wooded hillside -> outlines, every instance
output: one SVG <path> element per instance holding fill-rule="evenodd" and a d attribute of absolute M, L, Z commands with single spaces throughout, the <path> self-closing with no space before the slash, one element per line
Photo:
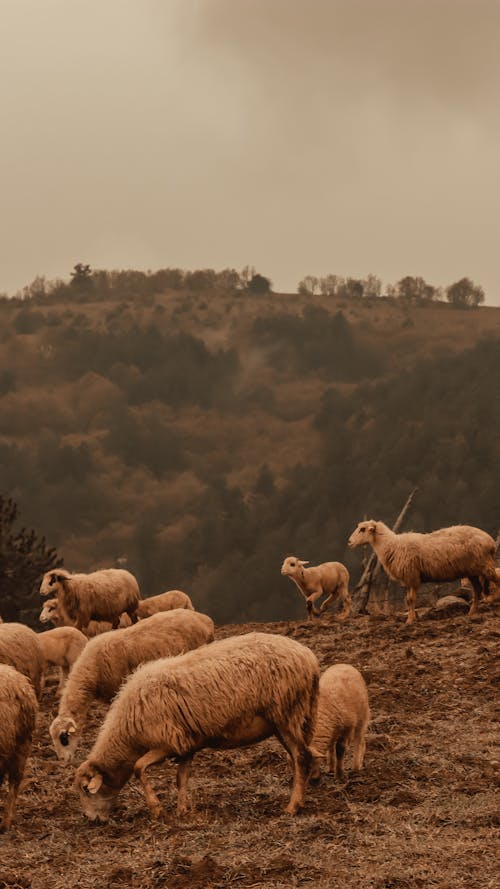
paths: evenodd
<path fill-rule="evenodd" d="M 498 393 L 500 358 L 500 308 L 464 308 L 383 297 L 345 299 L 327 295 L 256 293 L 234 289 L 234 283 L 198 288 L 196 278 L 181 290 L 133 272 L 116 276 L 112 286 L 89 289 L 66 286 L 0 302 L 0 493 L 18 503 L 23 523 L 42 534 L 71 570 L 88 570 L 123 562 L 138 576 L 145 595 L 175 587 L 187 590 L 197 605 L 221 620 L 282 619 L 302 615 L 303 606 L 294 588 L 279 572 L 284 555 L 293 553 L 312 562 L 339 558 L 358 577 L 361 555 L 346 550 L 347 536 L 363 515 L 393 521 L 411 487 L 420 488 L 408 525 L 418 531 L 460 522 L 478 525 L 496 535 L 499 523 L 497 471 L 500 455 L 500 400 Z"/>

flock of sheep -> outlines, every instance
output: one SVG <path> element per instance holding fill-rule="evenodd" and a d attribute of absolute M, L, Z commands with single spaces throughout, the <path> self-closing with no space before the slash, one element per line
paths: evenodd
<path fill-rule="evenodd" d="M 9 788 L 0 829 L 9 829 L 30 747 L 45 672 L 49 664 L 60 667 L 58 714 L 48 729 L 58 758 L 72 763 L 93 701 L 100 700 L 111 704 L 89 756 L 76 770 L 75 785 L 85 816 L 106 821 L 118 794 L 133 774 L 140 780 L 148 807 L 154 818 L 161 814 L 160 803 L 148 779 L 146 768 L 169 758 L 177 762 L 178 815 L 188 810 L 187 784 L 194 754 L 203 747 L 230 748 L 253 744 L 274 735 L 288 752 L 294 778 L 287 813 L 294 814 L 303 806 L 306 781 L 318 779 L 323 758 L 336 777 L 343 778 L 345 745 L 352 741 L 353 769 L 363 767 L 366 732 L 370 716 L 367 688 L 359 671 L 347 664 L 332 665 L 320 676 L 318 660 L 309 648 L 285 636 L 256 632 L 215 642 L 213 619 L 194 610 L 189 597 L 177 589 L 142 601 L 136 579 L 125 569 L 106 569 L 88 574 L 72 574 L 57 568 L 44 575 L 40 589 L 41 596 L 50 596 L 39 618 L 57 625 L 41 635 L 20 623 L 0 623 L 0 783 L 6 775 Z M 479 529 L 461 525 L 428 534 L 395 534 L 381 522 L 362 521 L 349 538 L 349 547 L 370 543 L 389 576 L 406 586 L 409 624 L 415 619 L 415 595 L 421 582 L 469 578 L 473 591 L 470 614 L 476 613 L 481 590 L 488 598 L 491 584 L 498 586 L 500 575 L 495 562 L 495 540 Z M 341 600 L 340 620 L 348 618 L 351 606 L 348 569 L 336 561 L 306 569 L 308 563 L 293 556 L 284 560 L 280 573 L 291 578 L 305 597 L 309 617 L 321 614 L 333 599 Z"/>

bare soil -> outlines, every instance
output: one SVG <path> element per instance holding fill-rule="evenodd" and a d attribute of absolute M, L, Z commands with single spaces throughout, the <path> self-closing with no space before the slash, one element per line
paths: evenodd
<path fill-rule="evenodd" d="M 85 821 L 72 790 L 72 772 L 57 761 L 49 740 L 48 725 L 57 707 L 51 687 L 44 693 L 36 737 L 14 824 L 9 834 L 0 838 L 0 889 L 60 889 L 70 887 L 198 889 L 297 887 L 376 889 L 487 889 L 497 886 L 499 803 L 498 662 L 500 623 L 497 605 L 472 621 L 466 617 L 437 621 L 422 620 L 409 629 L 396 617 L 360 617 L 340 626 L 331 616 L 314 624 L 291 622 L 220 627 L 218 637 L 258 630 L 287 634 L 312 647 L 324 667 L 335 662 L 351 662 L 363 672 L 369 688 L 372 717 L 364 770 L 341 784 L 324 774 L 319 786 L 308 788 L 304 812 L 295 818 L 283 814 L 290 788 L 289 769 L 283 749 L 273 739 L 246 750 L 201 752 L 195 759 L 191 782 L 192 812 L 182 821 L 175 816 L 175 768 L 171 765 L 160 766 L 152 776 L 165 808 L 165 821 L 152 823 L 140 787 L 132 780 L 122 793 L 115 817 L 106 825 L 94 825 Z M 96 706 L 81 757 L 87 752 L 106 708 Z"/>

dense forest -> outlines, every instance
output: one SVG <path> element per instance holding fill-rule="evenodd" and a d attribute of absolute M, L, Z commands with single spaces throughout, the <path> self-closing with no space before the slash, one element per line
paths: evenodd
<path fill-rule="evenodd" d="M 24 526 L 35 528 L 71 571 L 125 564 L 138 576 L 145 596 L 177 586 L 220 621 L 287 618 L 304 613 L 296 590 L 279 572 L 283 557 L 291 552 L 313 562 L 334 559 L 345 561 L 356 580 L 362 554 L 346 550 L 346 540 L 354 525 L 365 516 L 393 521 L 411 488 L 419 489 L 407 526 L 421 531 L 459 522 L 479 525 L 495 535 L 500 524 L 496 485 L 500 448 L 500 400 L 497 393 L 500 358 L 500 310 L 457 301 L 440 302 L 421 287 L 419 296 L 402 287 L 382 296 L 376 288 L 301 286 L 297 294 L 273 294 L 269 280 L 249 269 L 240 274 L 225 272 L 95 272 L 79 263 L 69 283 L 36 281 L 18 298 L 0 300 L 0 493 L 18 505 Z M 24 608 L 33 590 L 22 588 L 17 595 Z"/>

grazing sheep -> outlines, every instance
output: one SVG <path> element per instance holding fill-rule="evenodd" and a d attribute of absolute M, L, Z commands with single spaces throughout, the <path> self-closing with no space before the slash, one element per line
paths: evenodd
<path fill-rule="evenodd" d="M 57 598 L 53 598 L 45 601 L 44 606 L 39 616 L 39 622 L 44 623 L 51 622 L 55 627 L 68 626 L 74 627 L 76 622 L 69 619 L 68 615 L 64 616 L 59 607 Z M 88 625 L 81 630 L 87 638 L 91 638 L 112 629 L 112 624 L 108 621 L 101 621 L 91 620 Z M 120 627 L 122 624 L 122 618 L 126 618 L 126 622 L 123 626 L 130 626 L 132 622 L 127 614 L 123 614 L 120 619 Z"/>
<path fill-rule="evenodd" d="M 226 639 L 174 658 L 165 658 L 140 667 L 124 684 L 108 713 L 88 758 L 77 770 L 75 780 L 84 812 L 88 818 L 106 820 L 117 795 L 133 773 L 142 783 L 148 807 L 155 818 L 161 815 L 161 806 L 144 772 L 148 766 L 172 757 L 179 765 L 177 780 L 178 794 L 177 815 L 187 812 L 187 784 L 194 752 L 207 747 L 230 748 L 251 745 L 274 734 L 289 753 L 293 764 L 293 788 L 286 812 L 293 814 L 303 805 L 305 788 L 312 760 L 308 745 L 312 735 L 317 699 L 319 672 L 317 658 L 308 648 L 286 637 L 261 632 Z"/>
<path fill-rule="evenodd" d="M 136 619 L 135 614 L 140 598 L 139 588 L 135 577 L 128 571 L 121 569 L 105 569 L 87 574 L 72 574 L 62 569 L 56 569 L 45 573 L 40 589 L 41 596 L 56 594 L 58 601 L 58 607 L 66 625 L 73 623 L 80 631 L 89 625 L 91 620 L 110 621 L 113 628 L 118 627 L 121 613 L 126 612 L 134 623 Z"/>
<path fill-rule="evenodd" d="M 33 630 L 21 623 L 11 623 L 5 622 L 0 625 L 0 664 L 8 664 L 28 678 L 32 683 L 36 696 L 40 697 L 42 685 L 42 680 L 44 669 L 44 660 L 39 641 L 39 637 Z"/>
<path fill-rule="evenodd" d="M 73 758 L 88 711 L 94 698 L 109 702 L 116 693 L 125 677 L 140 664 L 161 657 L 176 655 L 212 641 L 214 634 L 214 623 L 208 616 L 200 613 L 178 609 L 169 612 L 159 613 L 128 628 L 109 632 L 96 637 L 88 642 L 70 673 L 60 701 L 58 714 L 50 726 L 50 734 L 58 757 L 69 762 Z"/>
<path fill-rule="evenodd" d="M 413 623 L 416 617 L 415 607 L 417 590 L 421 584 L 427 582 L 449 582 L 468 576 L 473 588 L 473 596 L 469 616 L 478 612 L 479 595 L 484 586 L 484 594 L 489 595 L 489 584 L 496 582 L 495 542 L 492 537 L 481 529 L 464 525 L 452 526 L 429 533 L 406 532 L 398 534 L 393 532 L 381 521 L 370 520 L 361 522 L 350 536 L 348 543 L 351 548 L 368 543 L 372 546 L 381 564 L 390 578 L 403 584 L 407 589 L 408 624 Z"/>
<path fill-rule="evenodd" d="M 143 619 L 149 617 L 153 614 L 178 608 L 191 610 L 195 610 L 189 596 L 181 590 L 170 590 L 161 594 L 141 600 L 137 608 L 137 619 Z"/>
<path fill-rule="evenodd" d="M 353 769 L 360 770 L 363 766 L 366 743 L 365 736 L 370 717 L 370 713 L 367 688 L 362 676 L 356 668 L 347 664 L 337 664 L 330 667 L 321 675 L 319 685 L 318 709 L 311 748 L 314 758 L 311 780 L 320 779 L 320 762 L 326 755 L 329 771 L 342 781 L 344 777 L 344 757 L 346 746 L 349 741 L 353 741 Z"/>
<path fill-rule="evenodd" d="M 349 574 L 344 565 L 339 562 L 327 562 L 311 568 L 304 568 L 310 562 L 301 560 L 294 556 L 290 556 L 284 559 L 281 569 L 281 574 L 289 577 L 294 582 L 305 599 L 308 613 L 308 619 L 313 620 L 312 615 L 319 615 L 324 612 L 332 600 L 340 598 L 344 606 L 338 616 L 338 620 L 344 620 L 350 615 L 351 601 L 348 588 L 349 582 Z M 314 602 L 323 595 L 327 596 L 318 612 Z"/>
<path fill-rule="evenodd" d="M 31 745 L 38 707 L 36 697 L 31 683 L 27 678 L 11 666 L 0 663 L 0 787 L 5 776 L 8 776 L 9 788 L 4 809 L 4 814 L 0 824 L 0 831 L 7 831 L 11 824 L 23 776 L 27 758 Z"/>
<path fill-rule="evenodd" d="M 45 669 L 50 665 L 60 666 L 60 679 L 56 694 L 60 696 L 70 670 L 81 653 L 87 642 L 87 637 L 74 627 L 60 626 L 42 633 L 38 637 L 45 663 Z"/>

